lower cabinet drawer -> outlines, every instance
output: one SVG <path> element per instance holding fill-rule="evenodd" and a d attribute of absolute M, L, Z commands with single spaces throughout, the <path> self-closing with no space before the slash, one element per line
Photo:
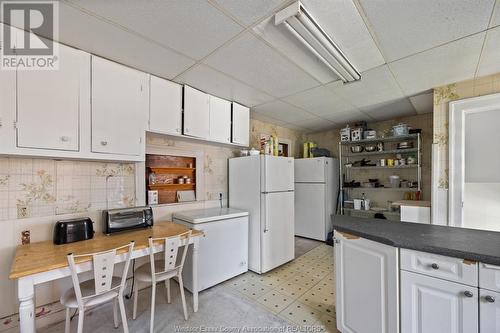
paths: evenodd
<path fill-rule="evenodd" d="M 471 262 L 466 260 L 416 251 L 405 249 L 401 249 L 400 255 L 401 261 L 401 269 L 422 274 L 468 285 L 478 287 L 478 264 L 475 262 Z"/>
<path fill-rule="evenodd" d="M 497 266 L 488 264 L 480 263 L 479 266 L 479 284 L 480 288 L 483 288 L 495 291 L 500 292 L 500 266 Z"/>

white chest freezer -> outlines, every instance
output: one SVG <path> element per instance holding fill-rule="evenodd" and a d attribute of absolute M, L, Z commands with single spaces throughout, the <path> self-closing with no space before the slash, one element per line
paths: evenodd
<path fill-rule="evenodd" d="M 205 236 L 200 238 L 200 244 L 198 254 L 198 291 L 206 289 L 240 274 L 248 271 L 248 212 L 230 208 L 211 208 L 209 209 L 203 209 L 179 212 L 173 214 L 173 221 L 195 230 L 200 230 L 204 232 Z M 185 287 L 192 292 L 192 265 L 190 251 L 187 256 L 183 271 L 183 279 Z"/>

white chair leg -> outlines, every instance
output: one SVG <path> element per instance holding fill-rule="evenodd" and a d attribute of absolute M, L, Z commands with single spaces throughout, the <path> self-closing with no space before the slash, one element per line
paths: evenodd
<path fill-rule="evenodd" d="M 152 289 L 151 305 L 151 309 L 150 328 L 150 333 L 153 333 L 154 325 L 155 306 L 156 285 L 155 283 L 152 283 L 151 287 Z"/>
<path fill-rule="evenodd" d="M 129 332 L 127 319 L 126 316 L 125 306 L 124 304 L 123 295 L 119 295 L 118 297 L 118 301 L 120 309 L 121 317 L 123 328 L 124 333 L 128 333 Z"/>
<path fill-rule="evenodd" d="M 138 301 L 139 285 L 137 281 L 136 282 L 133 299 L 133 320 L 135 320 L 137 315 L 137 305 Z"/>
<path fill-rule="evenodd" d="M 65 333 L 70 333 L 70 326 L 71 314 L 71 310 L 70 308 L 66 308 L 66 312 L 65 327 Z"/>
<path fill-rule="evenodd" d="M 83 323 L 85 314 L 83 309 L 79 309 L 78 318 L 78 326 L 77 333 L 82 333 L 83 331 Z"/>
<path fill-rule="evenodd" d="M 166 279 L 165 282 L 166 289 L 167 295 L 167 303 L 170 304 L 171 302 L 171 294 L 170 283 L 170 279 Z"/>
<path fill-rule="evenodd" d="M 182 303 L 183 307 L 184 315 L 185 320 L 188 320 L 188 315 L 187 310 L 185 297 L 183 284 L 182 275 L 180 274 L 178 275 L 178 279 L 180 290 Z"/>
<path fill-rule="evenodd" d="M 118 328 L 119 323 L 118 322 L 118 309 L 117 305 L 118 301 L 118 298 L 115 298 L 113 301 L 113 309 L 114 327 L 115 329 Z"/>

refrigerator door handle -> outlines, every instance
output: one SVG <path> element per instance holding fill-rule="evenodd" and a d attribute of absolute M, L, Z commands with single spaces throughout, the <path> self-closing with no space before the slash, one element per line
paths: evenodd
<path fill-rule="evenodd" d="M 269 231 L 268 226 L 267 224 L 269 219 L 268 216 L 267 204 L 265 204 L 264 209 L 264 228 L 263 232 L 266 233 Z"/>

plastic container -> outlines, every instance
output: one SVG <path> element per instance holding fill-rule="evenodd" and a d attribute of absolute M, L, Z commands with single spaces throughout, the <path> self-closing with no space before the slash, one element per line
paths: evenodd
<path fill-rule="evenodd" d="M 399 188 L 400 186 L 401 181 L 400 180 L 400 176 L 396 175 L 391 175 L 390 177 L 389 175 L 389 180 L 391 187 L 395 188 Z"/>
<path fill-rule="evenodd" d="M 407 124 L 401 123 L 392 127 L 394 136 L 405 136 L 409 135 L 409 128 Z"/>

